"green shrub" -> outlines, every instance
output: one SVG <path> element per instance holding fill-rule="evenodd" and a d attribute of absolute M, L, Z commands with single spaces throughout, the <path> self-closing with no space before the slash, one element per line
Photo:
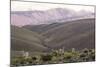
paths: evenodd
<path fill-rule="evenodd" d="M 52 60 L 52 56 L 49 54 L 45 54 L 47 55 L 41 55 L 41 60 L 45 62 L 47 61 L 51 61 Z"/>
<path fill-rule="evenodd" d="M 78 51 L 77 51 L 73 48 L 72 50 L 68 51 L 61 51 L 61 49 L 59 50 L 54 50 L 50 53 L 45 53 L 44 55 L 44 53 L 41 55 L 32 56 L 25 58 L 27 57 L 18 57 L 12 58 L 11 63 L 11 64 L 15 66 L 19 66 L 22 65 L 20 66 L 31 65 L 43 64 L 47 64 L 50 63 L 48 64 L 55 63 L 64 63 L 79 62 L 94 61 L 95 59 L 95 50 L 93 49 L 86 49 L 86 48 L 82 50 Z"/>

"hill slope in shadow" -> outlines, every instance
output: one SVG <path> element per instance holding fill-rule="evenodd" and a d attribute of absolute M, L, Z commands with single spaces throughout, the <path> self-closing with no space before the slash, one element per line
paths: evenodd
<path fill-rule="evenodd" d="M 17 51 L 24 51 L 22 50 L 29 51 L 43 51 L 47 50 L 47 47 L 46 47 L 40 44 L 43 44 L 43 42 L 41 38 L 43 37 L 37 33 L 31 31 L 23 28 L 20 28 L 15 26 L 11 26 L 11 46 L 12 50 Z"/>
<path fill-rule="evenodd" d="M 67 50 L 73 48 L 79 49 L 88 48 L 95 48 L 95 19 L 93 18 L 89 18 L 85 19 L 81 19 L 67 22 L 59 23 L 46 24 L 48 25 L 45 24 L 41 25 L 35 25 L 37 26 L 32 25 L 24 26 L 24 28 L 25 28 L 38 33 L 42 35 L 44 38 L 45 43 L 48 47 L 52 49 L 56 49 L 63 48 L 63 47 Z"/>

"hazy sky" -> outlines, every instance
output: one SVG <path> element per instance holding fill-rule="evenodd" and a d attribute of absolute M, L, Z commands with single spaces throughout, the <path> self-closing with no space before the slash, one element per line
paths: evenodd
<path fill-rule="evenodd" d="M 60 4 L 56 4 L 44 3 L 40 3 L 28 2 L 16 1 L 12 1 L 11 4 L 11 10 L 14 11 L 23 11 L 36 10 L 46 10 L 54 8 L 65 8 L 72 9 L 76 11 L 79 11 L 84 10 L 94 12 L 94 6 L 89 6 L 75 5 L 70 5 Z"/>

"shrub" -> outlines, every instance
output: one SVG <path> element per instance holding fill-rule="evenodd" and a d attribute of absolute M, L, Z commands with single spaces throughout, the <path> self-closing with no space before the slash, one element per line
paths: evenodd
<path fill-rule="evenodd" d="M 86 47 L 84 50 L 83 48 L 83 53 L 88 53 L 89 51 Z"/>
<path fill-rule="evenodd" d="M 82 53 L 78 56 L 80 56 L 80 58 L 82 58 L 86 57 L 86 54 Z"/>
<path fill-rule="evenodd" d="M 52 56 L 49 54 L 45 54 L 47 55 L 41 55 L 41 60 L 45 62 L 45 61 L 49 61 L 52 60 Z"/>
<path fill-rule="evenodd" d="M 37 57 L 33 56 L 32 59 L 33 60 L 37 60 Z"/>
<path fill-rule="evenodd" d="M 20 66 L 28 65 L 33 65 L 42 64 L 46 64 L 50 63 L 48 64 L 55 63 L 63 63 L 64 61 L 64 63 L 79 62 L 94 61 L 95 59 L 95 50 L 93 49 L 86 49 L 86 48 L 82 50 L 78 51 L 77 52 L 74 48 L 70 51 L 56 50 L 54 50 L 50 53 L 48 53 L 44 54 L 44 53 L 41 55 L 31 56 L 26 58 L 24 57 L 16 57 L 11 60 L 11 64 L 15 66 L 19 66 L 22 65 Z"/>

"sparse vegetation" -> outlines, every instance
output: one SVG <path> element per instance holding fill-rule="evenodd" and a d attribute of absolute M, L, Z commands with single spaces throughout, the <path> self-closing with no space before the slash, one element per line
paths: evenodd
<path fill-rule="evenodd" d="M 21 56 L 23 57 L 18 57 L 12 58 L 11 64 L 15 66 L 20 66 L 31 65 L 46 64 L 50 64 L 53 63 L 51 64 L 60 63 L 65 63 L 78 62 L 82 62 L 95 61 L 95 50 L 93 49 L 85 49 L 78 51 L 77 51 L 74 49 L 73 49 L 70 51 L 66 51 L 62 52 L 64 51 L 61 52 L 60 48 L 59 50 L 54 50 L 50 53 L 33 56 L 30 56 L 26 58 L 27 57 Z"/>

